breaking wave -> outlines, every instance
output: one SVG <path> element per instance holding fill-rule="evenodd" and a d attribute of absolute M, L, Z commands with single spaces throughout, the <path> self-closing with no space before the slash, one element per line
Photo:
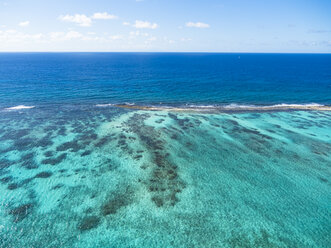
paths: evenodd
<path fill-rule="evenodd" d="M 29 109 L 35 108 L 35 106 L 28 106 L 22 105 L 18 105 L 16 106 L 10 107 L 3 109 L 6 110 L 10 110 L 8 111 L 12 110 L 16 110 Z"/>

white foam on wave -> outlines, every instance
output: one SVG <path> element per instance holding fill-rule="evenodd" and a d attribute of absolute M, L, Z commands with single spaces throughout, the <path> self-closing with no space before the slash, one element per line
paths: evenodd
<path fill-rule="evenodd" d="M 207 109 L 213 109 L 218 107 L 215 105 L 201 105 L 189 104 L 191 105 L 186 105 L 187 107 L 192 108 Z"/>
<path fill-rule="evenodd" d="M 5 108 L 5 110 L 15 110 L 30 109 L 35 108 L 35 106 L 27 106 L 23 105 L 19 105 L 17 106 Z"/>
<path fill-rule="evenodd" d="M 270 105 L 264 106 L 250 105 L 246 105 L 232 104 L 226 105 L 222 108 L 229 109 L 253 109 L 251 110 L 258 109 L 278 109 L 295 108 L 302 109 L 307 108 L 320 107 L 324 107 L 325 105 L 318 104 L 316 103 L 298 104 L 289 104 L 283 103 L 281 104 Z"/>
<path fill-rule="evenodd" d="M 331 111 L 331 106 L 328 106 L 314 103 L 300 104 L 286 104 L 286 103 L 271 105 L 242 105 L 233 103 L 228 105 L 201 105 L 187 104 L 183 106 L 147 106 L 120 104 L 114 106 L 125 108 L 137 109 L 150 110 L 156 110 L 179 111 L 194 111 L 203 112 L 224 111 L 257 111 L 262 110 L 260 111 L 279 110 L 324 110 Z"/>
<path fill-rule="evenodd" d="M 122 104 L 116 104 L 108 103 L 106 104 L 97 104 L 94 106 L 99 107 L 106 107 L 120 105 Z M 132 106 L 133 106 L 136 104 L 134 103 L 125 102 L 123 105 Z"/>
<path fill-rule="evenodd" d="M 315 103 L 301 104 L 289 104 L 284 103 L 280 104 L 273 105 L 270 107 L 323 107 L 324 105 L 319 104 Z"/>
<path fill-rule="evenodd" d="M 223 106 L 223 108 L 228 109 L 239 109 L 246 108 L 244 109 L 251 108 L 255 108 L 258 106 L 250 105 L 241 105 L 232 103 L 232 104 L 227 105 Z"/>
<path fill-rule="evenodd" d="M 94 106 L 99 107 L 105 107 L 114 106 L 114 104 L 97 104 Z"/>

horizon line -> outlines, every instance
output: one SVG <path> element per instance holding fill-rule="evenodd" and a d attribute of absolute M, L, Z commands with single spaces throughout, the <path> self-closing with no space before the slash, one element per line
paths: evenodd
<path fill-rule="evenodd" d="M 201 54 L 331 54 L 331 50 L 330 52 L 246 52 L 248 51 L 242 52 L 220 52 L 200 51 L 0 51 L 0 53 L 184 53 L 189 54 L 187 53 L 194 54 L 192 53 Z"/>

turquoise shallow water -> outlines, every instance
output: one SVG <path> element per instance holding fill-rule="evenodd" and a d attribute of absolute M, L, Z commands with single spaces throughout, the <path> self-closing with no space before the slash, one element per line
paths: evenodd
<path fill-rule="evenodd" d="M 330 247 L 331 237 L 331 169 L 331 111 L 308 111 L 229 113 L 210 113 L 130 110 L 113 107 L 62 107 L 55 109 L 34 108 L 0 112 L 0 220 L 0 247 L 323 247 Z"/>

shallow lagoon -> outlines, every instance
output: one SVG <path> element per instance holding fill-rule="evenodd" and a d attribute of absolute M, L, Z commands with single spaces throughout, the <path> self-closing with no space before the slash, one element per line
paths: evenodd
<path fill-rule="evenodd" d="M 330 185 L 331 147 L 331 111 L 252 112 L 242 113 L 205 113 L 131 110 L 113 107 L 61 106 L 55 110 L 44 107 L 0 112 L 0 205 L 0 247 L 328 247 L 331 239 L 331 189 Z"/>

